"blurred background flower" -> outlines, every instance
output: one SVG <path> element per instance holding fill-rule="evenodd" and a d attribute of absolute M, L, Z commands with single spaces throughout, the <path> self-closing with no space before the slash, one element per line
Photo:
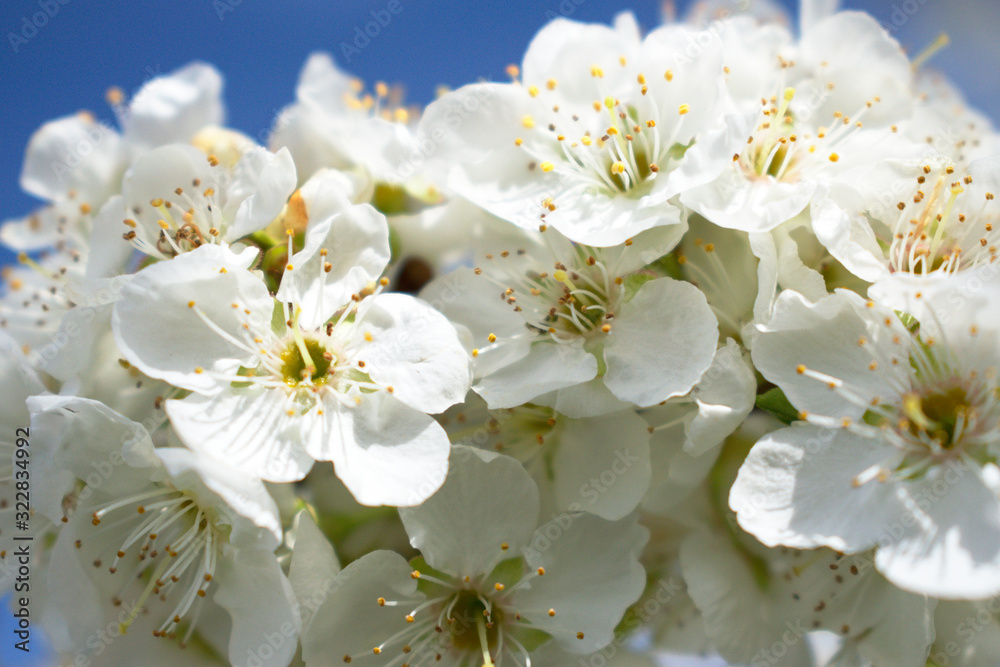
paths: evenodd
<path fill-rule="evenodd" d="M 666 13 L 684 14 L 698 0 L 609 2 L 598 0 L 512 0 L 503 3 L 465 2 L 458 0 L 354 0 L 347 2 L 308 0 L 200 0 L 165 5 L 108 0 L 6 0 L 0 18 L 5 43 L 0 79 L 0 106 L 3 110 L 4 139 L 0 148 L 0 201 L 4 202 L 2 217 L 23 216 L 38 204 L 19 189 L 18 176 L 28 138 L 44 121 L 86 108 L 108 123 L 115 119 L 104 97 L 112 85 L 133 94 L 144 81 L 197 59 L 216 65 L 225 77 L 228 124 L 263 143 L 278 111 L 293 100 L 298 73 L 309 53 L 320 49 L 333 53 L 339 65 L 370 84 L 380 80 L 404 86 L 408 101 L 424 105 L 433 99 L 439 85 L 455 87 L 481 79 L 506 80 L 505 65 L 519 62 L 532 35 L 556 15 L 589 22 L 609 22 L 617 11 L 631 9 L 645 29 L 657 25 Z M 930 62 L 954 80 L 970 101 L 996 121 L 1000 118 L 1000 78 L 987 74 L 1000 68 L 1000 45 L 993 34 L 1000 23 L 1000 5 L 992 0 L 843 0 L 844 7 L 868 11 L 912 53 L 918 53 L 942 32 L 949 33 L 952 43 Z M 774 0 L 797 19 L 798 0 Z M 10 252 L 0 249 L 0 265 L 14 260 Z"/>

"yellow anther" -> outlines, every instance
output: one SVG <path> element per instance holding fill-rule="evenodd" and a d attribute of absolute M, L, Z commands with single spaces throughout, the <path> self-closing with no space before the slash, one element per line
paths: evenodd
<path fill-rule="evenodd" d="M 533 117 L 529 114 L 523 116 L 522 121 L 522 125 L 527 129 L 531 129 L 535 127 L 535 122 Z"/>
<path fill-rule="evenodd" d="M 550 172 L 554 170 L 554 166 L 552 162 L 545 161 L 547 162 L 541 162 L 540 167 L 543 172 Z"/>

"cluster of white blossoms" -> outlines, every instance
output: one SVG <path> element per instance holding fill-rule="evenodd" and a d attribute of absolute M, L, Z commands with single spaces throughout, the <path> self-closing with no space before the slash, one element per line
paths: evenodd
<path fill-rule="evenodd" d="M 686 18 L 642 33 L 629 13 L 607 26 L 557 19 L 541 28 L 507 83 L 481 82 L 443 93 L 425 109 L 405 105 L 400 91 L 378 82 L 370 92 L 323 53 L 311 56 L 265 147 L 224 124 L 220 74 L 200 62 L 148 82 L 131 98 L 109 90 L 118 129 L 82 113 L 45 123 L 29 141 L 20 184 L 45 204 L 28 217 L 3 223 L 0 238 L 21 260 L 4 269 L 0 308 L 0 453 L 0 590 L 47 638 L 58 665 L 164 665 L 454 667 L 651 666 L 668 655 L 707 656 L 736 665 L 996 666 L 1000 660 L 1000 223 L 1000 135 L 925 63 L 944 39 L 911 58 L 872 17 L 818 0 L 804 0 L 798 29 L 766 2 L 738 14 L 707 1 Z"/>

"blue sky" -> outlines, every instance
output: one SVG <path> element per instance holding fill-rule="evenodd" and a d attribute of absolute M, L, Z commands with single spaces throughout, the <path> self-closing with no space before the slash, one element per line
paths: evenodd
<path fill-rule="evenodd" d="M 663 4 L 655 0 L 504 0 L 393 0 L 397 14 L 385 14 L 391 0 L 181 0 L 159 3 L 116 0 L 4 0 L 0 9 L 0 113 L 3 135 L 0 150 L 0 219 L 28 214 L 38 203 L 19 190 L 18 177 L 25 147 L 32 132 L 46 120 L 87 108 L 109 122 L 114 119 L 103 97 L 112 84 L 132 93 L 147 79 L 197 59 L 215 64 L 225 76 L 228 124 L 263 142 L 276 112 L 292 100 L 299 69 L 311 51 L 330 50 L 341 65 L 369 83 L 379 80 L 405 85 L 408 99 L 418 103 L 430 102 L 439 83 L 455 87 L 481 78 L 503 80 L 506 64 L 519 61 L 530 38 L 550 18 L 561 13 L 577 20 L 607 22 L 620 10 L 633 9 L 643 27 L 658 24 Z M 993 36 L 1000 24 L 1000 3 L 990 0 L 846 0 L 845 5 L 870 11 L 915 53 L 945 29 L 954 36 L 953 44 L 933 62 L 957 79 L 971 101 L 996 120 L 1000 118 L 1000 46 Z M 10 615 L 0 613 L 0 662 L 6 665 L 47 664 L 22 661 L 11 653 Z M 374 16 L 388 21 L 363 49 L 343 51 Z M 39 29 L 25 27 L 48 5 L 50 14 Z M 12 254 L 0 249 L 0 264 L 12 261 Z M 678 2 L 682 11 L 691 2 Z"/>

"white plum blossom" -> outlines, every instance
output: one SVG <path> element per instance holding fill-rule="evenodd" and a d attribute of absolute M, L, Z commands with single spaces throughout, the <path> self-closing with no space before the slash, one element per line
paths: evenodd
<path fill-rule="evenodd" d="M 336 576 L 331 593 L 303 636 L 303 658 L 308 666 L 340 662 L 365 665 L 421 664 L 425 661 L 446 660 L 445 664 L 520 665 L 530 667 L 534 650 L 550 641 L 567 652 L 586 655 L 607 644 L 626 607 L 640 596 L 646 577 L 637 557 L 649 534 L 631 517 L 614 523 L 586 514 L 567 514 L 536 529 L 539 506 L 538 493 L 529 475 L 514 459 L 456 445 L 448 478 L 438 492 L 419 507 L 399 510 L 412 544 L 423 555 L 409 564 L 397 553 L 376 550 L 351 564 Z M 310 572 L 312 580 L 328 573 Z"/>
<path fill-rule="evenodd" d="M 444 432 L 426 413 L 441 412 L 464 397 L 469 384 L 469 359 L 450 324 L 428 306 L 407 295 L 377 293 L 363 298 L 357 295 L 377 278 L 388 256 L 385 219 L 366 204 L 336 210 L 336 199 L 322 189 L 331 183 L 317 178 L 315 198 L 308 189 L 302 197 L 314 203 L 304 248 L 290 257 L 276 302 L 261 279 L 248 271 L 257 253 L 250 247 L 237 254 L 224 246 L 205 245 L 175 259 L 145 268 L 126 286 L 114 312 L 113 325 L 122 354 L 145 373 L 195 393 L 186 398 L 167 401 L 166 410 L 186 445 L 270 482 L 300 480 L 317 460 L 333 460 L 337 474 L 364 504 L 417 504 L 434 489 L 424 489 L 423 479 L 443 479 L 449 446 Z"/>
<path fill-rule="evenodd" d="M 593 248 L 574 244 L 554 231 L 545 232 L 539 240 L 525 238 L 522 246 L 485 255 L 489 263 L 477 269 L 460 269 L 431 283 L 423 292 L 426 299 L 442 303 L 442 310 L 451 320 L 468 328 L 477 379 L 473 387 L 491 409 L 515 407 L 528 401 L 548 405 L 570 417 L 596 416 L 633 405 L 644 407 L 688 393 L 713 361 L 719 327 L 703 295 L 689 283 L 640 271 L 676 244 L 678 226 L 648 231 L 634 241 L 612 248 Z"/>
<path fill-rule="evenodd" d="M 311 54 L 302 70 L 296 91 L 297 102 L 283 109 L 276 118 L 269 142 L 273 149 L 287 148 L 293 156 L 302 176 L 306 178 L 322 168 L 348 169 L 358 165 L 367 170 L 376 181 L 394 184 L 403 183 L 410 174 L 402 167 L 417 145 L 414 135 L 416 116 L 401 100 L 401 91 L 378 81 L 372 93 L 363 93 L 363 82 L 340 71 L 329 54 L 319 52 Z"/>
<path fill-rule="evenodd" d="M 594 246 L 613 246 L 651 227 L 682 224 L 686 212 L 672 200 L 684 189 L 708 181 L 729 161 L 732 151 L 723 150 L 701 156 L 709 162 L 693 161 L 684 155 L 701 131 L 715 128 L 721 110 L 721 50 L 714 42 L 693 58 L 686 52 L 696 32 L 681 25 L 664 26 L 641 39 L 633 17 L 622 14 L 613 28 L 556 19 L 534 37 L 523 60 L 522 81 L 509 84 L 474 84 L 448 94 L 428 107 L 421 120 L 420 133 L 438 146 L 427 167 L 429 176 L 494 214 L 530 231 L 550 225 L 572 240 Z"/>
<path fill-rule="evenodd" d="M 260 147 L 250 148 L 230 170 L 214 155 L 207 155 L 191 145 L 172 144 L 152 150 L 138 159 L 125 176 L 122 187 L 123 222 L 129 228 L 123 236 L 143 253 L 158 258 L 169 258 L 208 243 L 231 243 L 264 228 L 282 211 L 296 184 L 295 165 L 286 149 L 273 154 Z"/>
<path fill-rule="evenodd" d="M 233 618 L 228 650 L 230 661 L 241 661 L 248 648 L 255 648 L 262 630 L 288 623 L 297 631 L 299 622 L 292 591 L 273 553 L 281 541 L 282 531 L 277 508 L 262 483 L 182 448 L 154 448 L 146 429 L 92 400 L 74 397 L 49 396 L 29 398 L 33 429 L 53 437 L 45 462 L 53 478 L 73 483 L 65 501 L 41 508 L 51 520 L 65 522 L 52 549 L 48 593 L 54 617 L 73 648 L 117 617 L 122 636 L 140 616 L 154 617 L 153 635 L 188 642 L 199 627 L 200 612 L 210 599 Z M 264 664 L 286 665 L 295 647 L 291 642 Z M 105 475 L 96 463 L 112 469 Z M 256 603 L 268 599 L 266 611 Z"/>
<path fill-rule="evenodd" d="M 906 320 L 890 308 L 842 290 L 814 304 L 793 292 L 783 292 L 770 322 L 762 325 L 752 353 L 759 372 L 783 390 L 804 421 L 765 436 L 752 448 L 729 497 L 743 527 L 767 545 L 781 544 L 798 548 L 829 547 L 841 552 L 855 553 L 876 547 L 875 565 L 891 582 L 905 589 L 944 598 L 980 598 L 1000 592 L 1000 533 L 996 449 L 1000 439 L 996 382 L 999 328 L 995 284 L 971 297 L 960 280 L 933 289 L 912 285 L 906 299 L 896 299 L 891 308 L 907 313 Z"/>
<path fill-rule="evenodd" d="M 1000 159 L 993 157 L 978 159 L 963 169 L 947 158 L 919 161 L 890 161 L 872 169 L 864 189 L 831 189 L 829 197 L 813 202 L 812 225 L 816 236 L 845 267 L 864 280 L 877 283 L 899 274 L 940 277 L 981 268 L 993 273 L 1000 243 L 1000 202 L 995 201 L 995 193 L 1000 191 Z"/>

